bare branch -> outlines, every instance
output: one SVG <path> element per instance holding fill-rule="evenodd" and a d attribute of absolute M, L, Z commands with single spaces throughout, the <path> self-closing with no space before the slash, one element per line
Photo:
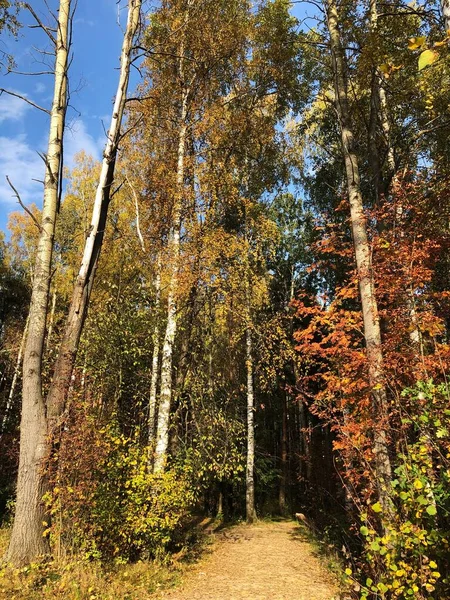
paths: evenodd
<path fill-rule="evenodd" d="M 138 237 L 141 245 L 142 251 L 145 252 L 146 250 L 144 240 L 141 232 L 140 225 L 139 205 L 138 201 L 138 197 L 135 189 L 127 174 L 126 180 L 133 194 L 134 199 L 135 203 L 136 215 L 136 225 Z"/>
<path fill-rule="evenodd" d="M 32 15 L 38 24 L 38 25 L 47 35 L 55 46 L 56 46 L 56 40 L 54 36 L 53 35 L 53 30 L 50 28 L 44 25 L 34 10 L 30 5 L 29 3 L 25 3 L 24 6 Z"/>
<path fill-rule="evenodd" d="M 50 115 L 50 111 L 40 106 L 34 102 L 30 100 L 24 96 L 3 88 L 0 88 L 0 96 L 4 93 L 18 98 L 29 104 L 35 108 L 42 111 L 49 115 Z"/>
<path fill-rule="evenodd" d="M 110 200 L 112 200 L 114 196 L 118 193 L 123 186 L 125 182 L 125 180 L 121 182 L 111 194 L 110 196 Z"/>
<path fill-rule="evenodd" d="M 144 117 L 142 115 L 139 119 L 120 135 L 120 142 L 132 131 L 136 128 L 137 128 L 139 124 L 143 121 Z"/>
<path fill-rule="evenodd" d="M 21 75 L 25 76 L 48 75 L 54 75 L 54 71 L 50 71 L 32 72 L 23 72 L 10 69 L 9 69 L 7 74 Z"/>
<path fill-rule="evenodd" d="M 17 190 L 12 183 L 8 175 L 6 175 L 6 179 L 9 185 L 13 191 L 16 198 L 17 198 L 18 202 L 25 212 L 29 215 L 40 232 L 42 231 L 42 227 L 41 226 L 33 214 L 25 205 L 22 201 L 19 194 Z"/>

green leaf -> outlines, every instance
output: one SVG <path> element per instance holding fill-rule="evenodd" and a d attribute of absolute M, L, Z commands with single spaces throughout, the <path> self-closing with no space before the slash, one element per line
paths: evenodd
<path fill-rule="evenodd" d="M 388 589 L 386 585 L 382 582 L 379 582 L 377 585 L 378 590 L 383 594 L 388 591 Z"/>
<path fill-rule="evenodd" d="M 382 507 L 380 503 L 378 502 L 372 505 L 372 510 L 376 513 L 381 513 L 382 511 Z"/>
<path fill-rule="evenodd" d="M 426 67 L 432 64 L 437 60 L 438 56 L 438 54 L 434 51 L 429 49 L 424 51 L 419 55 L 418 64 L 418 69 L 421 70 Z"/>
<path fill-rule="evenodd" d="M 365 526 L 361 526 L 360 529 L 361 534 L 366 537 L 368 536 L 369 532 L 368 528 Z"/>
<path fill-rule="evenodd" d="M 437 511 L 435 506 L 433 505 L 429 505 L 426 510 L 427 513 L 431 516 L 433 516 L 437 514 Z"/>

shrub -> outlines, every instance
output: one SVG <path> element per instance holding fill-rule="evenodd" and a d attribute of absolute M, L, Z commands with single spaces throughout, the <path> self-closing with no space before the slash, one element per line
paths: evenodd
<path fill-rule="evenodd" d="M 184 542 L 191 507 L 195 500 L 188 477 L 181 466 L 157 475 L 150 473 L 148 467 L 148 451 L 139 444 L 138 439 L 127 437 L 119 431 L 115 423 L 99 430 L 91 418 L 82 416 L 77 427 L 78 437 L 71 432 L 70 440 L 61 448 L 58 474 L 52 493 L 46 496 L 52 518 L 52 525 L 47 532 L 51 537 L 54 545 L 68 553 L 80 553 L 86 558 L 122 561 L 156 557 L 160 558 L 168 551 Z"/>

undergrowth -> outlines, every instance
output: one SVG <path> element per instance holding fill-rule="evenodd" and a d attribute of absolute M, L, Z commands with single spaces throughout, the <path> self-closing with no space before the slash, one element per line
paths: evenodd
<path fill-rule="evenodd" d="M 187 549 L 175 555 L 166 557 L 166 561 L 139 561 L 135 563 L 108 565 L 95 560 L 87 560 L 76 557 L 69 559 L 37 562 L 22 568 L 14 568 L 4 565 L 0 566 L 0 598 L 11 600 L 148 600 L 150 594 L 178 585 L 183 574 L 202 546 L 200 541 L 197 546 L 192 549 Z M 0 531 L 0 555 L 4 555 L 9 537 L 9 530 L 3 527 Z"/>

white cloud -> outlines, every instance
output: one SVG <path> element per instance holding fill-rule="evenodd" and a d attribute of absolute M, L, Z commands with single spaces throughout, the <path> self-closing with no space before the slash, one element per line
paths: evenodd
<path fill-rule="evenodd" d="M 11 95 L 4 93 L 0 95 L 0 124 L 4 121 L 8 120 L 21 121 L 29 109 L 31 109 L 31 106 L 21 99 Z"/>
<path fill-rule="evenodd" d="M 65 154 L 65 163 L 69 168 L 73 167 L 75 155 L 83 150 L 87 154 L 98 160 L 100 159 L 102 147 L 99 144 L 87 130 L 85 123 L 80 118 L 70 123 L 66 130 L 64 154 Z"/>
<path fill-rule="evenodd" d="M 83 18 L 77 18 L 74 22 L 74 24 L 87 25 L 85 26 L 93 27 L 94 25 L 94 21 L 92 20 L 87 20 Z"/>
<path fill-rule="evenodd" d="M 39 147 L 31 147 L 25 134 L 10 137 L 0 136 L 0 209 L 5 211 L 20 210 L 19 204 L 6 180 L 7 174 L 20 195 L 22 200 L 26 205 L 33 202 L 38 205 L 42 205 L 43 187 L 36 179 L 42 181 L 45 174 L 44 162 L 36 152 L 46 145 L 44 137 Z M 101 145 L 89 134 L 83 121 L 78 119 L 66 129 L 64 156 L 65 165 L 70 168 L 74 166 L 75 155 L 82 150 L 97 159 L 101 156 Z"/>
<path fill-rule="evenodd" d="M 37 204 L 41 204 L 42 194 L 42 184 L 32 179 L 42 180 L 45 173 L 44 165 L 42 160 L 34 149 L 29 146 L 25 135 L 19 135 L 15 137 L 0 137 L 0 205 L 4 206 L 8 210 L 13 210 L 16 206 L 19 210 L 19 206 L 13 193 L 6 180 L 7 175 L 13 184 L 17 189 L 24 203 L 36 202 Z"/>
<path fill-rule="evenodd" d="M 45 92 L 47 88 L 45 84 L 41 82 L 38 82 L 35 86 L 35 91 L 37 94 L 41 94 Z"/>

